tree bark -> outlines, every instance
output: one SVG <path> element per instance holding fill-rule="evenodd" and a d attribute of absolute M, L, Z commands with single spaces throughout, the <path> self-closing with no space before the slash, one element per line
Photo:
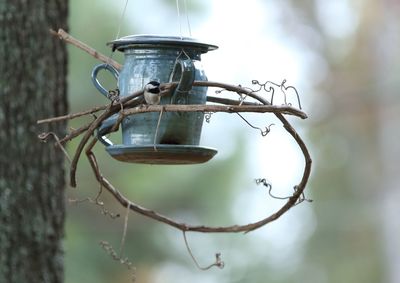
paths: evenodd
<path fill-rule="evenodd" d="M 64 231 L 65 205 L 64 186 L 65 182 L 63 165 L 64 157 L 61 151 L 56 149 L 53 142 L 40 143 L 37 136 L 42 132 L 53 132 L 59 135 L 64 135 L 66 125 L 62 123 L 36 126 L 36 120 L 44 117 L 59 116 L 67 113 L 66 83 L 67 67 L 67 54 L 65 45 L 49 34 L 49 29 L 67 28 L 68 1 L 59 0 L 41 1 L 15 0 L 2 0 L 0 4 L 0 282 L 63 282 L 63 255 L 62 242 Z"/>

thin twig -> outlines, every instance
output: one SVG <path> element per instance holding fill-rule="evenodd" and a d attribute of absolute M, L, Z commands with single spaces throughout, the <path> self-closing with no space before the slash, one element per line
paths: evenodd
<path fill-rule="evenodd" d="M 110 103 L 105 105 L 99 106 L 94 107 L 91 109 L 71 114 L 60 116 L 38 120 L 37 123 L 38 124 L 56 122 L 64 121 L 65 120 L 69 120 L 80 117 L 92 114 L 100 111 L 105 110 L 109 107 Z M 120 98 L 119 102 L 119 106 L 121 103 L 126 107 L 133 107 L 142 104 L 143 100 L 140 96 L 143 96 L 143 91 L 138 91 L 131 94 L 131 95 Z"/>
<path fill-rule="evenodd" d="M 261 184 L 268 189 L 268 193 L 270 196 L 272 198 L 280 200 L 286 200 L 290 198 L 292 196 L 282 197 L 276 196 L 273 194 L 272 193 L 272 185 L 264 178 L 260 179 L 257 179 L 255 180 L 257 185 Z"/>
<path fill-rule="evenodd" d="M 125 116 L 122 111 L 120 111 L 118 117 L 116 121 L 110 130 L 110 132 L 114 132 L 118 130 L 119 126 L 122 122 L 122 121 Z"/>
<path fill-rule="evenodd" d="M 263 137 L 267 135 L 271 130 L 272 129 L 270 129 L 272 125 L 274 125 L 273 123 L 266 127 L 265 126 L 265 130 L 264 130 L 259 127 L 253 125 L 239 113 L 236 113 L 244 122 L 252 128 L 260 131 L 260 132 Z"/>
<path fill-rule="evenodd" d="M 188 252 L 191 257 L 197 268 L 203 271 L 209 270 L 211 268 L 215 266 L 220 268 L 220 269 L 224 268 L 225 264 L 224 263 L 221 259 L 221 254 L 219 253 L 216 254 L 216 261 L 213 263 L 205 267 L 201 267 L 200 265 L 194 256 L 188 243 L 188 241 L 186 235 L 186 231 L 183 231 L 183 236 L 185 244 L 186 247 Z"/>
<path fill-rule="evenodd" d="M 211 96 L 207 96 L 207 102 L 211 102 L 228 105 L 243 105 L 258 106 L 262 106 L 263 104 L 252 102 L 248 102 L 243 100 L 239 100 L 223 98 L 219 97 Z"/>
<path fill-rule="evenodd" d="M 266 105 L 260 105 L 256 106 L 250 105 L 244 105 L 240 106 L 234 105 L 187 105 L 170 104 L 166 105 L 150 105 L 147 107 L 135 108 L 124 110 L 124 116 L 135 114 L 151 112 L 162 112 L 160 111 L 169 112 L 220 112 L 233 113 L 242 112 L 265 113 L 279 113 L 291 115 L 306 119 L 307 115 L 303 112 L 295 108 L 288 106 Z"/>
<path fill-rule="evenodd" d="M 56 144 L 62 151 L 69 162 L 71 163 L 71 159 L 68 154 L 61 142 L 57 135 L 53 132 L 49 132 L 47 133 L 43 133 L 38 136 L 38 138 L 44 142 L 47 142 L 48 137 L 51 136 L 55 139 L 56 143 Z"/>
<path fill-rule="evenodd" d="M 113 114 L 120 109 L 120 105 L 111 103 L 100 116 L 95 119 L 90 126 L 82 138 L 77 148 L 73 159 L 72 160 L 70 168 L 70 184 L 72 187 L 76 187 L 76 171 L 78 162 L 81 154 L 86 144 L 95 131 L 105 119 L 109 118 Z M 143 95 L 143 91 L 137 91 L 131 95 L 123 98 L 120 101 L 120 103 L 124 103 L 139 96 Z"/>
<path fill-rule="evenodd" d="M 50 33 L 58 37 L 68 43 L 73 45 L 86 52 L 93 57 L 101 61 L 110 65 L 111 65 L 118 70 L 122 70 L 122 65 L 117 62 L 113 60 L 109 57 L 97 51 L 93 48 L 80 41 L 72 36 L 62 29 L 59 29 L 58 32 L 54 31 L 55 30 L 50 29 Z"/>
<path fill-rule="evenodd" d="M 123 254 L 123 250 L 125 245 L 125 241 L 127 232 L 128 224 L 128 219 L 130 210 L 130 206 L 128 205 L 126 209 L 126 215 L 125 213 L 124 223 L 123 234 L 121 239 L 120 248 L 120 255 L 119 255 L 122 259 Z"/>
<path fill-rule="evenodd" d="M 135 267 L 134 267 L 132 262 L 127 258 L 120 258 L 114 249 L 111 244 L 106 241 L 100 241 L 100 246 L 111 256 L 113 260 L 117 261 L 121 264 L 126 266 L 129 270 L 131 270 L 135 271 Z M 134 274 L 131 275 L 134 277 Z"/>
<path fill-rule="evenodd" d="M 60 139 L 60 143 L 63 144 L 75 138 L 86 131 L 90 126 L 92 124 L 90 123 L 87 124 L 77 129 L 72 130 L 69 134 L 67 134 L 64 138 Z"/>
<path fill-rule="evenodd" d="M 77 164 L 79 160 L 80 156 L 81 153 L 90 137 L 91 137 L 102 121 L 112 115 L 106 109 L 106 111 L 102 113 L 99 117 L 94 120 L 82 138 L 77 148 L 74 156 L 71 163 L 70 168 L 70 184 L 72 187 L 76 187 L 76 174 Z M 111 103 L 108 110 L 111 109 L 112 105 Z"/>
<path fill-rule="evenodd" d="M 108 216 L 113 219 L 119 218 L 120 216 L 117 212 L 117 214 L 111 212 L 105 207 L 104 202 L 100 201 L 100 197 L 103 191 L 103 187 L 101 183 L 99 183 L 99 190 L 94 199 L 93 200 L 90 196 L 84 199 L 76 200 L 77 199 L 68 200 L 72 203 L 79 203 L 89 201 L 87 202 L 93 203 L 101 208 L 101 213 L 104 215 Z M 92 139 L 92 140 L 86 148 L 86 154 L 89 155 L 91 154 L 94 161 L 94 165 L 95 163 L 97 167 L 97 162 L 92 150 L 94 146 L 97 142 L 97 139 Z"/>
<path fill-rule="evenodd" d="M 158 135 L 158 132 L 161 121 L 162 116 L 164 111 L 164 107 L 162 107 L 160 112 L 158 121 L 154 137 L 153 143 L 154 151 L 157 151 L 156 143 Z"/>
<path fill-rule="evenodd" d="M 99 106 L 93 108 L 88 110 L 76 113 L 66 115 L 50 118 L 39 120 L 38 119 L 37 124 L 49 123 L 53 122 L 57 122 L 67 120 L 72 120 L 72 119 L 88 115 L 104 110 L 107 108 L 108 104 L 107 105 Z"/>

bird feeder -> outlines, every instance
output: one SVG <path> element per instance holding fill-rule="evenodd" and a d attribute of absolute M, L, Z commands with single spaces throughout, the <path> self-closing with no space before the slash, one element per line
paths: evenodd
<path fill-rule="evenodd" d="M 114 76 L 118 83 L 119 97 L 123 98 L 139 90 L 143 90 L 148 82 L 155 81 L 161 83 L 178 82 L 177 88 L 161 97 L 160 104 L 193 105 L 199 105 L 206 104 L 207 94 L 207 86 L 193 86 L 193 81 L 208 81 L 201 64 L 201 55 L 218 48 L 217 46 L 203 43 L 191 38 L 182 37 L 147 35 L 131 35 L 116 40 L 109 43 L 113 51 L 116 50 L 124 53 L 124 64 L 120 72 L 110 64 L 97 65 L 92 71 L 92 81 L 99 92 L 108 98 L 113 99 L 109 91 L 102 86 L 97 77 L 99 70 L 107 70 Z M 202 163 L 208 161 L 217 153 L 216 149 L 205 147 L 199 145 L 204 117 L 204 112 L 170 112 L 164 113 L 148 112 L 124 117 L 121 124 L 122 132 L 122 144 L 114 144 L 105 137 L 117 121 L 119 115 L 114 115 L 104 121 L 98 129 L 98 138 L 106 147 L 106 151 L 115 159 L 126 162 L 152 164 L 189 164 Z"/>

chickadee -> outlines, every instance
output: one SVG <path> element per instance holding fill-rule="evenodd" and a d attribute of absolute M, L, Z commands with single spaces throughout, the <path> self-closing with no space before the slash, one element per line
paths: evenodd
<path fill-rule="evenodd" d="M 145 85 L 144 90 L 144 97 L 147 104 L 152 105 L 156 105 L 160 103 L 160 96 L 161 98 L 160 91 L 160 83 L 156 81 L 151 81 Z"/>

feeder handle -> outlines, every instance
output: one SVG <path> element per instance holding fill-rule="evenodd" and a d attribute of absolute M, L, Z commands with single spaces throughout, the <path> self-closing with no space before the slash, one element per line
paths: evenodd
<path fill-rule="evenodd" d="M 110 96 L 109 91 L 102 86 L 97 77 L 99 71 L 105 69 L 103 70 L 108 70 L 114 77 L 117 81 L 118 83 L 119 73 L 117 69 L 116 69 L 112 66 L 108 64 L 102 64 L 95 66 L 92 71 L 91 78 L 94 85 L 101 94 L 108 98 L 110 98 Z"/>
<path fill-rule="evenodd" d="M 181 71 L 181 75 L 179 83 L 174 93 L 171 98 L 171 104 L 186 104 L 189 92 L 192 88 L 193 83 L 195 79 L 195 68 L 194 64 L 190 58 L 184 59 L 178 59 L 174 67 L 170 77 L 170 82 L 172 82 L 177 74 L 178 70 L 177 67 L 179 66 Z"/>

